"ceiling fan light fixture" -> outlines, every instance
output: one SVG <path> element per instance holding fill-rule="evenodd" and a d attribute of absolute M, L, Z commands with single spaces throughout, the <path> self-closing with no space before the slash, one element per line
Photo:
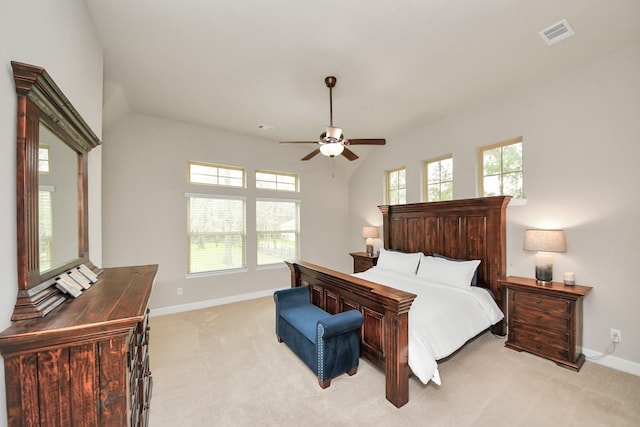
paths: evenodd
<path fill-rule="evenodd" d="M 327 143 L 320 145 L 320 152 L 324 155 L 328 157 L 334 157 L 341 154 L 344 150 L 344 145 L 334 142 L 332 143 Z"/>

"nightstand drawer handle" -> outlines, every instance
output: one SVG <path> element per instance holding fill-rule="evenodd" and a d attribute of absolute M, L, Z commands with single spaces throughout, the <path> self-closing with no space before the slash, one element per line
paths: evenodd
<path fill-rule="evenodd" d="M 542 317 L 541 315 L 537 315 L 536 317 L 539 321 Z"/>
<path fill-rule="evenodd" d="M 536 332 L 539 334 L 541 333 L 541 330 L 539 329 L 538 328 Z"/>
<path fill-rule="evenodd" d="M 541 348 L 541 344 L 536 344 L 536 348 L 540 349 Z"/>
<path fill-rule="evenodd" d="M 540 304 L 542 301 L 539 299 L 537 299 L 536 302 L 538 304 Z"/>

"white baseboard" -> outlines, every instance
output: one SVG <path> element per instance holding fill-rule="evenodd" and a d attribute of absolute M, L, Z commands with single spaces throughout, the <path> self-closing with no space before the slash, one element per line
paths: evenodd
<path fill-rule="evenodd" d="M 196 302 L 159 308 L 151 308 L 149 315 L 152 317 L 178 313 L 205 308 L 222 305 L 254 299 L 272 295 L 277 289 L 272 289 L 251 293 L 231 296 L 227 297 Z"/>
<path fill-rule="evenodd" d="M 588 361 L 603 365 L 618 370 L 638 376 L 640 376 L 640 363 L 634 362 L 610 355 L 605 356 L 599 359 L 590 359 L 592 358 L 601 356 L 603 354 L 601 352 L 597 352 L 589 349 L 583 348 L 583 352 Z"/>

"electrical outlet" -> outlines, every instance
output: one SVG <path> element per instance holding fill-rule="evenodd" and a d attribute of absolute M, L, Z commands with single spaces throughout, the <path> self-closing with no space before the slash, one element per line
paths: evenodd
<path fill-rule="evenodd" d="M 612 342 L 616 343 L 620 343 L 622 340 L 621 334 L 621 330 L 611 328 L 610 333 L 610 337 Z"/>
<path fill-rule="evenodd" d="M 179 287 L 178 289 L 177 287 L 177 295 L 182 295 L 183 293 L 183 289 Z"/>

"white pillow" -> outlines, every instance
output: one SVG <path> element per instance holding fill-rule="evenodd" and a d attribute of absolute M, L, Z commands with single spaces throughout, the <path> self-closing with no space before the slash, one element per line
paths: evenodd
<path fill-rule="evenodd" d="M 415 275 L 419 265 L 421 253 L 418 252 L 414 253 L 406 253 L 386 250 L 381 247 L 378 260 L 376 265 L 383 269 L 401 273 Z"/>
<path fill-rule="evenodd" d="M 417 276 L 426 280 L 449 285 L 465 289 L 471 286 L 471 281 L 476 270 L 481 262 L 480 260 L 460 261 L 453 261 L 442 258 L 422 255 L 420 261 Z"/>

